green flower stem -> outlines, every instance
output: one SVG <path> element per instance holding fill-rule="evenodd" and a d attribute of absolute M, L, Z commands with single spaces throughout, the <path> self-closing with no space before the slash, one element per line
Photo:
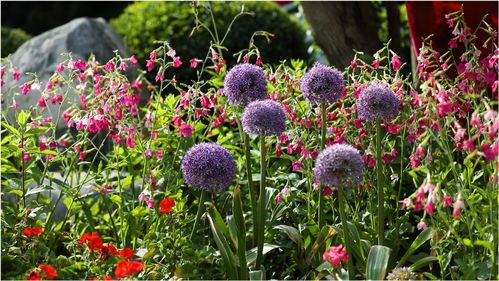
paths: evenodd
<path fill-rule="evenodd" d="M 248 181 L 247 186 L 248 184 L 248 190 L 250 197 L 253 215 L 252 217 L 253 221 L 253 232 L 254 230 L 253 239 L 253 247 L 258 243 L 258 235 L 257 237 L 258 229 L 258 219 L 257 201 L 255 192 L 253 184 L 251 168 L 251 160 L 250 147 L 249 136 L 243 132 L 240 121 L 237 117 L 236 119 L 238 126 L 241 140 L 244 140 L 244 145 L 245 161 L 247 177 Z"/>
<path fill-rule="evenodd" d="M 258 242 L 258 238 L 256 234 L 258 229 L 257 214 L 258 214 L 257 205 L 257 200 L 253 184 L 251 168 L 251 158 L 250 149 L 249 136 L 245 133 L 243 137 L 244 139 L 244 144 L 245 158 L 246 170 L 248 182 L 248 191 L 250 195 L 251 204 L 253 213 L 253 229 L 254 227 L 253 243 L 255 246 Z"/>
<path fill-rule="evenodd" d="M 378 204 L 378 245 L 384 245 L 384 191 L 383 193 L 381 162 L 382 164 L 381 151 L 382 150 L 381 143 L 381 123 L 380 119 L 376 119 L 376 168 L 377 182 Z"/>
<path fill-rule="evenodd" d="M 256 264 L 255 269 L 260 270 L 263 259 L 264 232 L 265 228 L 265 213 L 266 215 L 265 208 L 265 196 L 266 198 L 265 192 L 266 170 L 266 156 L 265 141 L 265 137 L 261 135 L 261 178 L 260 183 L 259 206 L 258 216 L 259 220 L 258 225 L 259 225 L 258 230 L 258 243 Z"/>
<path fill-rule="evenodd" d="M 326 131 L 326 107 L 325 103 L 321 103 L 321 135 L 320 150 L 324 149 L 325 145 Z M 324 186 L 321 184 L 319 188 L 319 201 L 318 220 L 318 224 L 320 230 L 324 224 L 324 199 L 323 192 Z"/>
<path fill-rule="evenodd" d="M 205 206 L 204 204 L 206 200 L 208 197 L 207 191 L 203 190 L 202 189 L 201 193 L 198 206 L 198 210 L 196 216 L 194 224 L 192 231 L 190 235 L 190 239 L 192 240 L 192 238 L 196 230 L 198 225 L 199 225 L 199 221 L 202 215 L 205 210 Z"/>
<path fill-rule="evenodd" d="M 345 199 L 344 188 L 340 186 L 338 189 L 339 193 L 338 200 L 339 198 L 339 210 L 342 224 L 344 240 L 346 245 L 346 250 L 349 258 L 348 261 L 348 268 L 349 278 L 350 280 L 355 279 L 354 273 L 353 262 L 352 258 L 353 258 L 352 242 L 350 238 L 348 226 L 347 222 L 347 218 L 345 212 Z"/>

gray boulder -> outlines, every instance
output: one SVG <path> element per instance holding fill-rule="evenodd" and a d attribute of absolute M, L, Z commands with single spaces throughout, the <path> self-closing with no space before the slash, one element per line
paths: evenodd
<path fill-rule="evenodd" d="M 40 82 L 41 91 L 50 77 L 56 70 L 57 65 L 65 59 L 61 54 L 71 52 L 74 58 L 79 58 L 84 60 L 88 59 L 90 54 L 94 54 L 99 63 L 104 64 L 114 56 L 114 51 L 117 50 L 121 56 L 125 57 L 129 56 L 122 39 L 106 21 L 102 18 L 77 18 L 68 23 L 43 33 L 26 42 L 10 57 L 13 64 L 23 75 L 20 81 L 13 81 L 11 75 L 5 75 L 5 80 L 6 84 L 2 87 L 2 99 L 4 109 L 12 104 L 12 94 L 21 93 L 18 87 L 22 83 L 32 78 L 23 74 L 28 72 L 37 73 Z M 27 108 L 36 104 L 41 94 L 36 92 L 24 96 L 17 94 L 14 97 L 20 108 Z M 73 93 L 69 93 L 67 102 L 63 105 L 63 110 L 68 107 L 68 102 L 73 102 L 78 100 L 78 96 Z M 48 102 L 47 104 L 52 112 L 57 112 L 58 106 L 53 106 Z M 59 127 L 64 127 L 66 124 L 58 124 Z M 46 110 L 47 118 L 50 112 Z"/>

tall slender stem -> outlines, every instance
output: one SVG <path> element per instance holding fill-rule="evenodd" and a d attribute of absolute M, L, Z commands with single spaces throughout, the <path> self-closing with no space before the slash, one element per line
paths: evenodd
<path fill-rule="evenodd" d="M 345 244 L 346 244 L 346 250 L 349 257 L 348 262 L 348 268 L 349 278 L 350 280 L 355 279 L 353 273 L 354 275 L 352 255 L 353 254 L 352 245 L 349 233 L 346 214 L 345 213 L 345 198 L 343 187 L 340 186 L 338 189 L 339 191 L 339 197 L 338 195 L 339 203 L 339 208 L 342 225 Z"/>
<path fill-rule="evenodd" d="M 258 235 L 257 237 L 258 229 L 258 213 L 257 206 L 256 191 L 253 184 L 251 168 L 251 160 L 250 147 L 249 136 L 243 132 L 242 127 L 238 118 L 236 118 L 238 125 L 240 135 L 240 139 L 243 140 L 245 159 L 246 170 L 248 182 L 247 184 L 250 197 L 253 215 L 252 214 L 253 224 L 253 246 L 257 245 L 258 241 Z"/>
<path fill-rule="evenodd" d="M 378 204 L 378 245 L 384 245 L 384 195 L 382 181 L 382 164 L 381 153 L 382 148 L 381 145 L 381 123 L 378 118 L 376 121 L 376 166 L 377 182 Z"/>
<path fill-rule="evenodd" d="M 258 226 L 259 224 L 258 231 L 258 243 L 256 264 L 255 269 L 260 271 L 261 264 L 263 260 L 264 231 L 265 229 L 265 216 L 266 214 L 265 209 L 266 198 L 265 192 L 266 170 L 266 156 L 265 141 L 265 137 L 261 136 L 261 169 L 260 191 L 259 198 L 259 209 L 258 213 L 259 221 Z"/>
<path fill-rule="evenodd" d="M 318 221 L 319 230 L 323 227 L 325 218 L 324 215 L 324 199 L 323 192 L 324 186 L 321 184 L 319 188 L 319 200 Z M 321 137 L 320 150 L 324 149 L 325 145 L 326 131 L 326 107 L 325 103 L 321 103 Z"/>
<path fill-rule="evenodd" d="M 199 201 L 198 209 L 195 220 L 194 224 L 190 237 L 191 241 L 199 223 L 199 221 L 205 209 L 205 208 L 204 204 L 208 196 L 207 193 L 207 191 L 203 190 L 202 189 Z"/>

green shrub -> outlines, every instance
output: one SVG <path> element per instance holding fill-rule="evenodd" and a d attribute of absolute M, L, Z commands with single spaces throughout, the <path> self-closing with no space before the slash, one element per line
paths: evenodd
<path fill-rule="evenodd" d="M 210 34 L 201 28 L 190 36 L 192 29 L 195 25 L 195 19 L 190 2 L 138 2 L 128 6 L 118 18 L 111 20 L 111 25 L 123 36 L 129 50 L 137 55 L 142 64 L 147 59 L 150 51 L 157 46 L 153 42 L 157 40 L 168 40 L 183 60 L 184 66 L 188 66 L 188 60 L 193 57 L 204 59 L 207 53 L 207 47 L 212 40 Z M 223 45 L 229 50 L 223 55 L 229 65 L 237 61 L 232 55 L 248 47 L 250 39 L 255 31 L 266 31 L 275 35 L 269 45 L 264 37 L 255 37 L 255 44 L 261 52 L 263 62 L 275 64 L 284 59 L 299 58 L 306 59 L 308 58 L 304 37 L 304 32 L 290 16 L 276 4 L 272 2 L 212 2 L 211 4 L 219 36 L 222 37 L 233 19 L 241 11 L 241 4 L 245 4 L 245 10 L 254 13 L 254 15 L 243 15 L 237 19 Z M 211 19 L 207 8 L 199 7 L 199 18 L 212 29 Z M 183 67 L 184 72 L 177 75 L 192 78 L 193 72 Z"/>
<path fill-rule="evenodd" d="M 32 36 L 27 34 L 22 29 L 13 28 L 2 26 L 1 29 L 1 52 L 0 56 L 5 57 L 15 52 L 25 41 L 29 40 Z"/>

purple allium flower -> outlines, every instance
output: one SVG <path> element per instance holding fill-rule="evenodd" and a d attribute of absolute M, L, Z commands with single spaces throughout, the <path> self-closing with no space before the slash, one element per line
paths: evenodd
<path fill-rule="evenodd" d="M 300 88 L 306 99 L 312 104 L 320 104 L 318 103 L 332 104 L 340 98 L 344 87 L 344 79 L 340 71 L 331 67 L 323 65 L 319 63 L 315 63 L 313 67 L 302 77 Z"/>
<path fill-rule="evenodd" d="M 264 99 L 266 96 L 266 91 L 267 81 L 264 73 L 261 67 L 247 63 L 235 65 L 227 74 L 224 81 L 224 93 L 227 97 L 228 102 L 233 105 L 245 106 L 252 101 Z"/>
<path fill-rule="evenodd" d="M 356 186 L 361 182 L 362 176 L 363 162 L 358 150 L 347 144 L 334 144 L 321 151 L 317 158 L 314 169 L 314 174 L 316 178 L 321 184 L 325 185 L 349 188 Z"/>
<path fill-rule="evenodd" d="M 265 100 L 263 101 L 254 101 L 247 106 L 244 111 L 241 120 L 244 132 L 251 134 L 263 136 L 277 135 L 278 136 L 285 131 L 286 116 L 283 107 L 279 104 L 271 100 Z"/>
<path fill-rule="evenodd" d="M 399 112 L 399 101 L 393 91 L 386 87 L 380 84 L 373 83 L 361 91 L 356 103 L 358 115 L 361 120 L 373 121 L 377 119 L 388 121 L 396 117 Z"/>
<path fill-rule="evenodd" d="M 199 143 L 189 149 L 184 156 L 181 165 L 182 171 L 185 181 L 188 185 L 212 192 L 217 192 L 225 190 L 232 182 L 235 175 L 236 169 L 234 158 L 227 149 L 218 144 L 210 143 Z"/>

